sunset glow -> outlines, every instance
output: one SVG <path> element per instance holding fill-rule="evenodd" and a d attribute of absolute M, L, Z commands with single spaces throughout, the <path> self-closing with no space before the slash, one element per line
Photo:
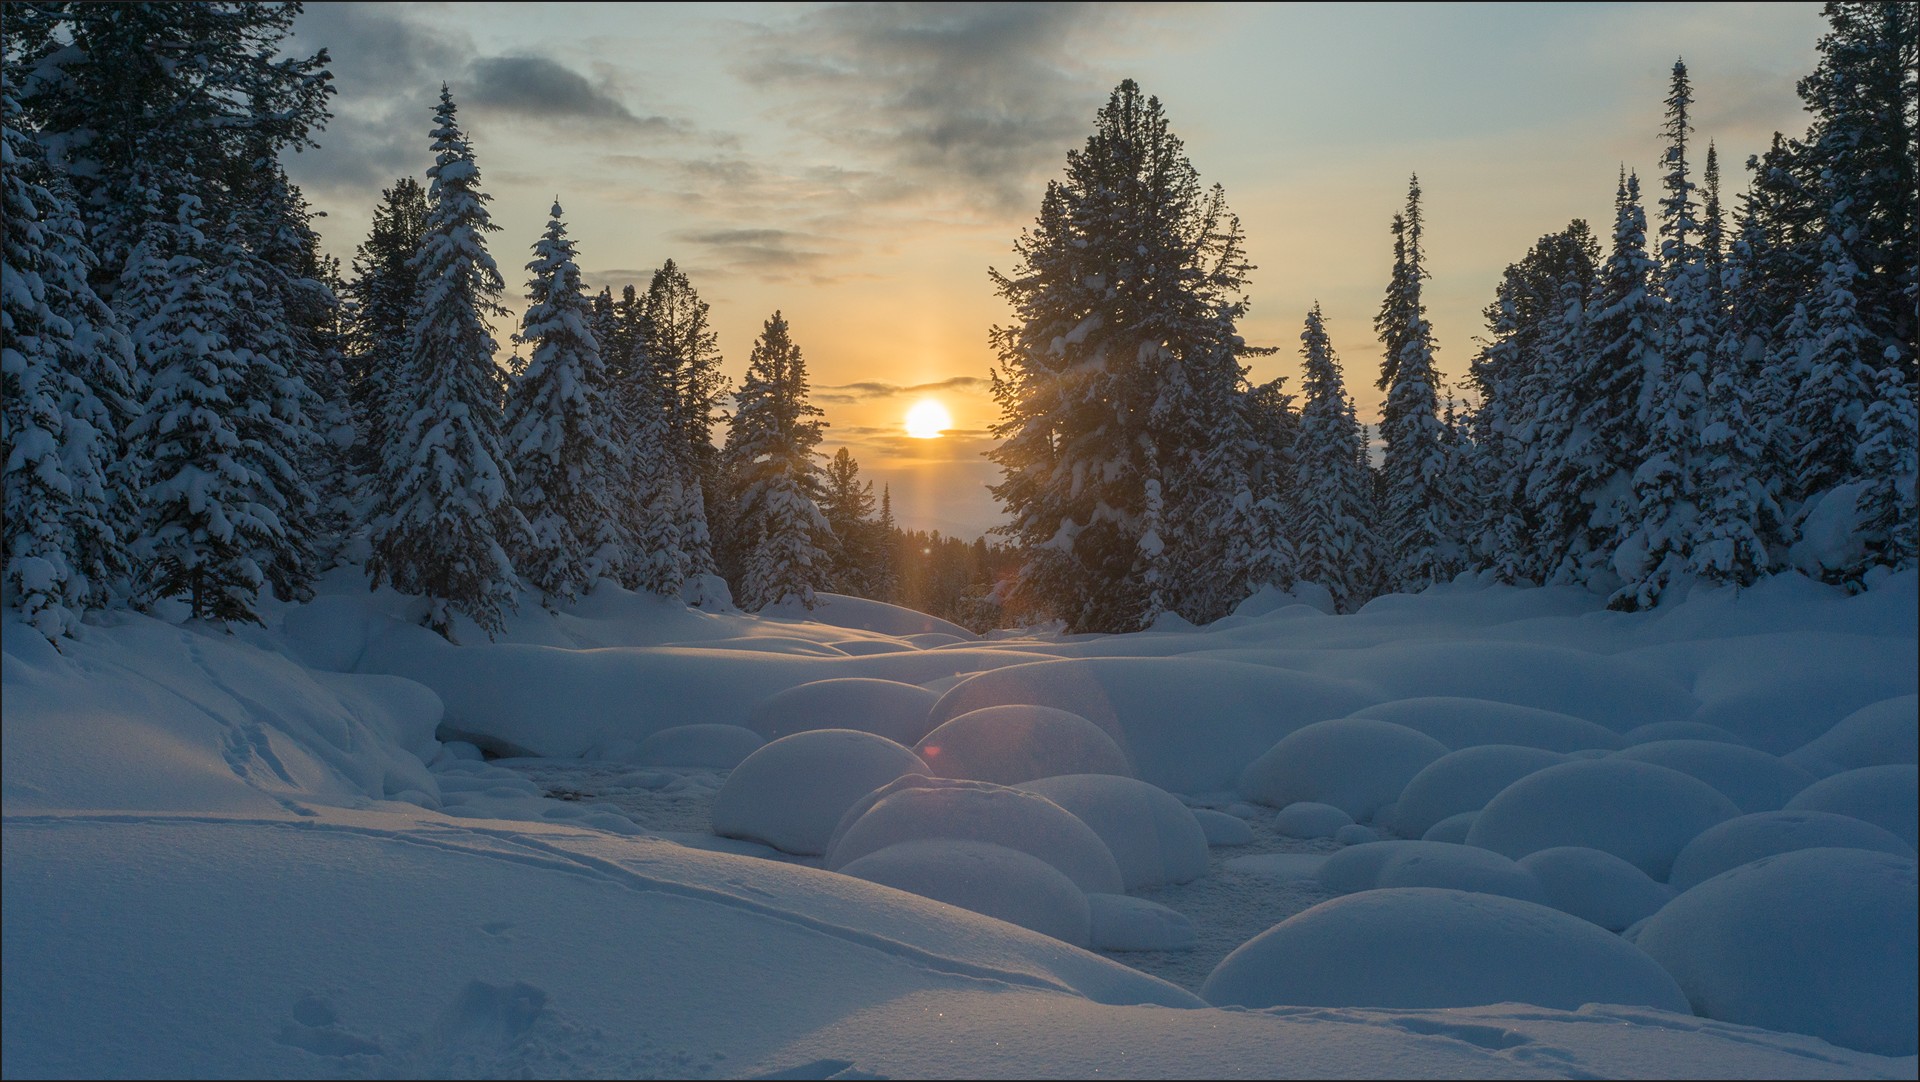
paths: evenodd
<path fill-rule="evenodd" d="M 937 401 L 923 400 L 911 408 L 906 415 L 905 426 L 909 436 L 918 439 L 932 439 L 941 436 L 945 430 L 952 427 L 953 421 L 949 411 Z"/>

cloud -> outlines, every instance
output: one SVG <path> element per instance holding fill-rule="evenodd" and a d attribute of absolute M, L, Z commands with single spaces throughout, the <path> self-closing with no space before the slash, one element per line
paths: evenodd
<path fill-rule="evenodd" d="M 474 58 L 467 67 L 465 80 L 475 88 L 467 97 L 477 107 L 528 118 L 612 125 L 657 134 L 683 134 L 689 130 L 687 123 L 656 115 L 640 116 L 629 109 L 609 86 L 597 83 L 556 61 L 539 56 L 489 56 Z"/>
<path fill-rule="evenodd" d="M 819 402 L 843 405 L 907 395 L 940 392 L 953 392 L 983 394 L 988 390 L 991 381 L 981 377 L 959 376 L 938 381 L 905 386 L 882 381 L 866 381 L 815 388 L 812 398 Z"/>
<path fill-rule="evenodd" d="M 1031 208 L 1041 175 L 1058 167 L 1066 151 L 1082 140 L 1111 81 L 1087 65 L 1151 11 L 1133 6 L 1074 4 L 909 4 L 840 5 L 810 10 L 783 24 L 752 29 L 736 73 L 747 82 L 793 100 L 784 111 L 789 121 L 884 164 L 872 195 L 897 201 L 937 189 L 961 204 L 993 214 Z"/>
<path fill-rule="evenodd" d="M 826 236 L 775 228 L 736 227 L 702 230 L 687 230 L 671 234 L 672 240 L 695 245 L 704 250 L 707 260 L 725 269 L 750 271 L 767 280 L 778 281 L 804 275 L 817 282 L 834 280 L 834 276 L 821 271 L 845 245 Z"/>

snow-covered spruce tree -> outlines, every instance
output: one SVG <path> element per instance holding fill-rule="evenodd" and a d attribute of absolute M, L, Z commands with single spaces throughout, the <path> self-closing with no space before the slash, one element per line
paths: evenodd
<path fill-rule="evenodd" d="M 825 583 L 829 570 L 830 527 L 817 502 L 819 480 L 814 451 L 822 437 L 821 410 L 809 404 L 805 361 L 781 312 L 774 312 L 754 346 L 723 455 L 733 505 L 731 517 L 737 554 L 736 601 L 749 612 L 789 599 L 812 609 L 817 588 Z"/>
<path fill-rule="evenodd" d="M 682 578 L 711 574 L 717 570 L 713 539 L 714 525 L 724 515 L 722 467 L 713 439 L 713 423 L 723 417 L 719 405 L 729 390 L 720 368 L 722 360 L 709 319 L 709 308 L 674 261 L 668 260 L 654 275 L 637 309 L 629 297 L 625 307 L 636 315 L 636 348 L 643 349 L 653 368 L 653 378 L 667 416 L 678 473 L 674 486 L 679 492 L 676 526 L 680 540 Z"/>
<path fill-rule="evenodd" d="M 4 261 L 0 263 L 0 458 L 4 465 L 4 584 L 9 602 L 19 607 L 28 624 L 53 641 L 75 633 L 86 611 L 107 607 L 130 569 L 127 547 L 135 509 L 130 492 L 112 476 L 124 458 L 121 428 L 130 415 L 131 345 L 115 313 L 102 302 L 87 281 L 94 259 L 70 196 L 48 168 L 38 143 L 22 128 L 20 110 L 9 85 L 0 92 L 0 210 L 4 215 Z"/>
<path fill-rule="evenodd" d="M 161 221 L 174 222 L 177 194 L 199 197 L 205 220 L 224 223 L 244 199 L 231 183 L 235 171 L 284 149 L 313 147 L 310 131 L 328 120 L 327 99 L 333 92 L 326 50 L 308 56 L 288 55 L 284 46 L 302 6 L 296 3 L 148 2 L 117 4 L 14 4 L 6 12 L 9 57 L 34 76 L 20 99 L 29 119 L 60 152 L 53 165 L 74 184 L 99 262 L 93 284 L 110 303 L 131 251 L 146 233 L 146 209 L 157 205 Z M 139 193 L 162 177 L 168 194 L 156 202 Z M 115 305 L 129 323 L 150 316 Z"/>
<path fill-rule="evenodd" d="M 1300 411 L 1289 516 L 1298 579 L 1326 586 L 1340 612 L 1354 612 L 1371 597 L 1377 551 L 1371 522 L 1372 478 L 1365 464 L 1363 436 L 1344 390 L 1341 369 L 1326 332 L 1319 304 L 1308 313 L 1302 336 L 1304 400 Z"/>
<path fill-rule="evenodd" d="M 1159 105 L 1129 79 L 1113 91 L 1083 149 L 1068 153 L 1065 178 L 1049 183 L 1036 222 L 1015 244 L 1016 265 L 1010 273 L 991 272 L 997 292 L 1013 307 L 1014 321 L 991 332 L 999 361 L 992 383 L 1001 414 L 993 433 L 1002 441 L 989 455 L 1002 469 L 1003 481 L 991 488 L 1012 519 L 1004 530 L 1026 554 L 1007 599 L 1018 610 L 1049 612 L 1075 630 L 1124 631 L 1143 627 L 1156 613 L 1149 576 L 1159 581 L 1161 601 L 1191 618 L 1210 619 L 1222 598 L 1201 585 L 1244 579 L 1245 569 L 1216 564 L 1195 580 L 1206 558 L 1186 550 L 1191 540 L 1216 544 L 1220 515 L 1242 505 L 1250 443 L 1240 402 L 1238 358 L 1247 351 L 1235 332 L 1247 266 L 1241 253 L 1239 229 L 1218 190 L 1206 192 Z M 1160 525 L 1150 526 L 1149 496 L 1158 483 Z"/>
<path fill-rule="evenodd" d="M 1251 389 L 1244 402 L 1255 449 L 1248 471 L 1248 490 L 1252 503 L 1244 514 L 1244 540 L 1228 540 L 1235 550 L 1229 560 L 1245 568 L 1246 590 L 1253 591 L 1268 587 L 1288 590 L 1298 581 L 1297 560 L 1289 514 L 1297 471 L 1296 451 L 1300 432 L 1300 417 L 1292 408 L 1292 397 L 1283 392 L 1284 378 L 1276 378 Z"/>
<path fill-rule="evenodd" d="M 516 342 L 526 353 L 526 367 L 512 380 L 507 399 L 505 448 L 514 465 L 514 500 L 530 527 L 510 555 L 525 583 L 541 592 L 545 605 L 554 609 L 572 603 L 601 577 L 620 578 L 633 543 L 614 505 L 625 467 L 612 391 L 590 324 L 591 306 L 584 295 L 575 250 L 555 201 L 547 229 L 535 246 L 529 263 L 528 304 Z"/>
<path fill-rule="evenodd" d="M 351 265 L 352 277 L 346 285 L 347 376 L 356 419 L 356 443 L 352 461 L 362 484 L 358 499 L 362 518 L 370 515 L 378 494 L 373 490 L 392 435 L 404 423 L 409 401 L 394 392 L 410 355 L 410 319 L 419 298 L 419 281 L 410 264 L 418 251 L 429 207 L 426 190 L 412 177 L 403 177 L 382 192 L 367 239 L 358 247 Z"/>
<path fill-rule="evenodd" d="M 1386 348 L 1381 385 L 1388 391 L 1382 421 L 1385 512 L 1382 533 L 1389 562 L 1388 588 L 1410 593 L 1449 579 L 1465 566 L 1459 543 L 1460 526 L 1451 519 L 1446 489 L 1453 483 L 1447 472 L 1433 362 L 1434 345 L 1421 294 L 1425 274 L 1421 244 L 1423 228 L 1419 203 L 1421 193 L 1416 176 L 1410 180 L 1406 211 L 1394 217 L 1395 261 L 1393 276 L 1374 326 Z"/>
<path fill-rule="evenodd" d="M 381 468 L 381 498 L 372 530 L 369 569 L 375 582 L 427 598 L 426 625 L 452 639 L 454 613 L 466 615 L 490 635 L 499 630 L 519 584 L 509 554 L 529 527 L 512 500 L 513 475 L 501 449 L 501 410 L 504 387 L 487 318 L 505 314 L 497 301 L 504 283 L 483 239 L 494 230 L 470 145 L 459 127 L 451 93 L 444 85 L 436 112 L 428 212 L 419 249 L 411 262 L 420 290 L 409 329 L 409 351 L 392 392 L 395 421 Z"/>
<path fill-rule="evenodd" d="M 1920 473 L 1920 461 L 1916 457 L 1916 444 L 1920 439 L 1914 400 L 1896 365 L 1881 369 L 1877 397 L 1861 417 L 1856 467 L 1865 487 L 1857 502 L 1864 545 L 1863 566 L 1848 569 L 1846 581 L 1860 581 L 1868 568 L 1878 566 L 1897 571 L 1915 567 L 1917 543 L 1916 475 Z"/>
<path fill-rule="evenodd" d="M 1790 421 L 1794 490 L 1810 497 L 1852 479 L 1859 422 L 1875 389 L 1876 337 L 1861 317 L 1858 299 L 1864 276 L 1848 255 L 1843 220 L 1825 236 L 1819 295 L 1808 300 L 1809 318 L 1789 322 L 1788 342 L 1796 341 L 1802 370 L 1796 384 Z"/>
<path fill-rule="evenodd" d="M 831 567 L 827 581 L 834 592 L 870 598 L 875 596 L 877 574 L 881 551 L 889 539 L 880 535 L 873 517 L 876 503 L 871 481 L 861 482 L 857 462 L 846 447 L 840 447 L 825 469 L 819 504 L 832 532 Z"/>
<path fill-rule="evenodd" d="M 1592 430 L 1581 423 L 1584 401 L 1580 395 L 1584 365 L 1594 350 L 1591 339 L 1598 251 L 1583 227 L 1544 239 L 1536 269 L 1539 304 L 1531 330 L 1528 368 L 1518 382 L 1517 430 L 1522 446 L 1518 458 L 1523 475 L 1521 497 L 1530 529 L 1521 542 L 1520 560 L 1530 579 L 1543 583 L 1585 582 L 1596 562 L 1604 563 L 1589 535 L 1590 504 L 1583 497 L 1584 468 L 1596 457 Z"/>

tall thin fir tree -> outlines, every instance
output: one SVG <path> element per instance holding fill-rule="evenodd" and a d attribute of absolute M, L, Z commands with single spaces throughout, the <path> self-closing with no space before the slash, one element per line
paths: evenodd
<path fill-rule="evenodd" d="M 876 596 L 876 563 L 887 539 L 878 534 L 873 516 L 876 504 L 871 481 L 860 481 L 858 464 L 847 447 L 840 447 L 824 470 L 820 506 L 832 531 L 830 586 L 833 592 L 871 598 Z"/>
<path fill-rule="evenodd" d="M 1863 491 L 1857 498 L 1863 551 L 1858 565 L 1844 569 L 1842 579 L 1850 583 L 1863 583 L 1872 567 L 1903 571 L 1915 567 L 1920 514 L 1916 507 L 1916 479 L 1920 472 L 1920 460 L 1916 456 L 1916 445 L 1920 440 L 1914 401 L 1898 366 L 1889 365 L 1880 371 L 1876 398 L 1861 417 L 1856 469 L 1863 479 Z"/>
<path fill-rule="evenodd" d="M 753 349 L 723 456 L 733 497 L 732 520 L 739 545 L 738 604 L 750 612 L 789 600 L 811 610 L 829 571 L 830 526 L 818 506 L 819 480 L 814 451 L 822 437 L 822 411 L 809 403 L 805 361 L 781 313 L 773 313 Z"/>
<path fill-rule="evenodd" d="M 433 133 L 436 164 L 430 169 L 429 210 L 419 250 L 411 262 L 420 290 L 409 332 L 409 353 L 395 390 L 397 420 L 381 470 L 382 500 L 373 526 L 370 568 L 375 586 L 386 583 L 427 600 L 424 623 L 452 641 L 455 613 L 466 616 L 490 637 L 500 630 L 520 584 L 509 554 L 529 527 L 511 498 L 515 480 L 501 447 L 502 372 L 494 362 L 496 346 L 487 320 L 506 314 L 497 300 L 505 285 L 483 238 L 494 231 L 471 147 L 459 126 L 450 90 L 443 85 Z"/>
<path fill-rule="evenodd" d="M 719 405 L 728 392 L 727 380 L 720 370 L 722 359 L 709 318 L 710 309 L 675 262 L 669 259 L 654 275 L 643 298 L 626 297 L 621 305 L 635 336 L 635 344 L 653 367 L 653 378 L 668 419 L 677 475 L 672 486 L 679 496 L 676 518 L 681 566 L 678 574 L 692 586 L 717 570 L 713 534 L 724 507 L 721 461 L 713 439 L 713 424 L 724 417 Z"/>
<path fill-rule="evenodd" d="M 1536 283 L 1538 307 L 1532 329 L 1530 367 L 1519 383 L 1522 449 L 1519 456 L 1525 476 L 1522 490 L 1529 523 L 1528 534 L 1520 541 L 1530 578 L 1542 583 L 1586 583 L 1610 554 L 1592 526 L 1594 498 L 1589 486 L 1609 472 L 1609 462 L 1621 456 L 1602 445 L 1590 394 L 1596 381 L 1587 367 L 1596 354 L 1597 246 L 1581 222 L 1541 242 Z"/>
<path fill-rule="evenodd" d="M 367 239 L 358 247 L 351 264 L 352 275 L 345 287 L 347 314 L 347 378 L 356 421 L 356 443 L 351 459 L 360 482 L 356 500 L 362 520 L 369 517 L 377 500 L 376 481 L 393 432 L 404 424 L 402 413 L 409 405 L 395 389 L 409 357 L 410 318 L 419 298 L 419 282 L 409 263 L 418 251 L 429 207 L 426 190 L 413 177 L 403 177 L 382 192 Z"/>
<path fill-rule="evenodd" d="M 1451 520 L 1444 487 L 1451 484 L 1439 415 L 1432 334 L 1421 293 L 1424 270 L 1419 184 L 1416 176 L 1410 179 L 1406 211 L 1394 219 L 1396 261 L 1393 276 L 1375 326 L 1388 351 L 1382 377 L 1388 396 L 1383 412 L 1385 511 L 1383 531 L 1390 562 L 1389 581 L 1393 590 L 1413 592 L 1449 579 L 1464 567 L 1459 541 L 1459 526 Z"/>
<path fill-rule="evenodd" d="M 1302 337 L 1304 399 L 1295 448 L 1290 521 L 1298 579 L 1327 587 L 1339 612 L 1353 612 L 1373 596 L 1373 570 L 1377 560 L 1371 509 L 1373 480 L 1365 462 L 1364 438 L 1344 389 L 1340 366 L 1326 331 L 1318 302 L 1307 315 Z"/>
<path fill-rule="evenodd" d="M 539 590 L 547 607 L 557 610 L 573 602 L 602 577 L 620 579 L 634 544 L 615 506 L 624 468 L 612 390 L 591 326 L 591 307 L 583 292 L 575 251 L 556 200 L 551 209 L 549 223 L 529 262 L 528 307 L 516 342 L 526 351 L 526 367 L 513 381 L 508 395 L 506 448 L 515 467 L 515 501 L 531 529 L 520 536 L 526 546 L 510 554 L 525 583 Z"/>
<path fill-rule="evenodd" d="M 4 212 L 4 260 L 0 262 L 0 396 L 4 406 L 0 462 L 4 462 L 4 591 L 29 625 L 55 643 L 77 633 L 84 614 L 111 606 L 130 569 L 127 548 L 136 510 L 128 487 L 114 483 L 115 466 L 126 458 L 121 432 L 131 408 L 131 344 L 115 313 L 96 294 L 87 280 L 95 261 L 70 193 L 47 166 L 40 146 L 25 129 L 11 84 L 0 90 L 0 211 Z"/>
<path fill-rule="evenodd" d="M 1719 328 L 1711 305 L 1686 152 L 1692 96 L 1685 63 L 1675 61 L 1667 104 L 1664 192 L 1661 204 L 1659 284 L 1665 303 L 1662 313 L 1662 365 L 1643 410 L 1647 443 L 1633 477 L 1634 500 L 1626 537 L 1615 553 L 1614 566 L 1624 583 L 1609 599 L 1609 607 L 1630 611 L 1652 607 L 1673 582 L 1687 576 L 1700 519 L 1699 449 L 1710 359 Z"/>

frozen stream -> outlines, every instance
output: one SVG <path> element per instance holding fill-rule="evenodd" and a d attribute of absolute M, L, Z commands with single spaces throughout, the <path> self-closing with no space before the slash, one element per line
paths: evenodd
<path fill-rule="evenodd" d="M 1220 960 L 1242 943 L 1276 923 L 1334 896 L 1313 880 L 1283 879 L 1233 866 L 1241 858 L 1275 853 L 1326 854 L 1341 847 L 1332 841 L 1284 838 L 1271 829 L 1272 812 L 1266 810 L 1246 820 L 1254 835 L 1251 845 L 1210 848 L 1208 874 L 1190 883 L 1136 891 L 1133 895 L 1185 914 L 1195 925 L 1197 944 L 1184 951 L 1102 952 L 1112 959 L 1196 992 Z M 819 859 L 792 857 L 754 844 L 718 838 L 710 833 L 710 808 L 726 772 L 664 769 L 638 770 L 626 763 L 538 759 L 500 759 L 491 765 L 518 770 L 553 798 L 600 803 L 617 808 L 644 831 L 694 846 L 759 854 L 785 862 L 819 867 Z M 1224 806 L 1196 800 L 1194 806 L 1212 806 L 1224 811 Z M 637 774 L 648 786 L 631 786 Z"/>

